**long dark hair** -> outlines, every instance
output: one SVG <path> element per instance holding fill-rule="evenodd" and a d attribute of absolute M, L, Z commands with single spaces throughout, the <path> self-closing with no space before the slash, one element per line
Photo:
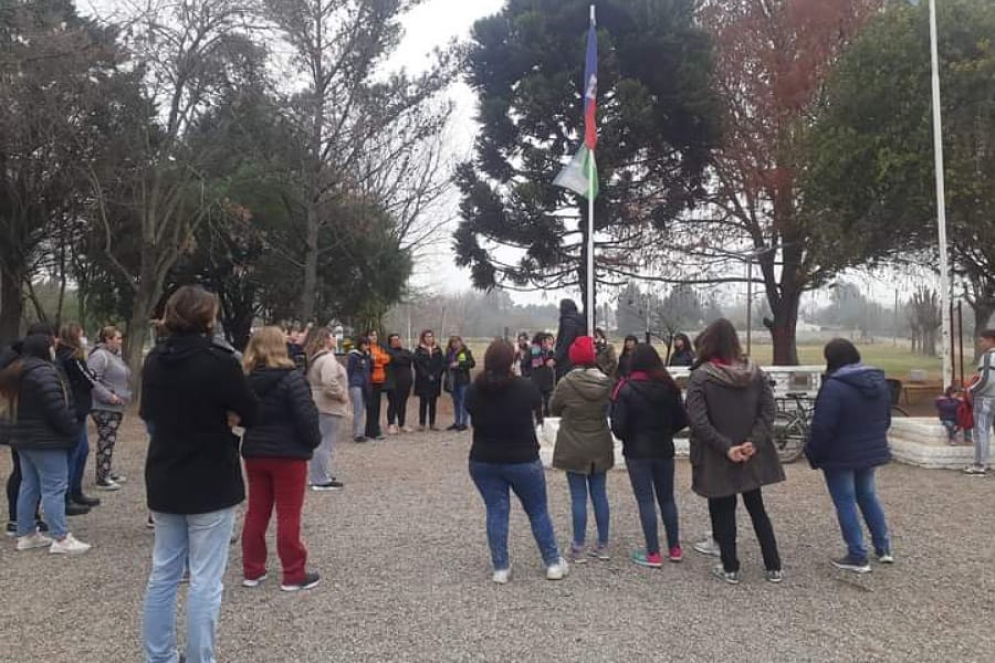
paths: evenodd
<path fill-rule="evenodd" d="M 824 348 L 824 357 L 827 362 L 827 373 L 834 373 L 845 365 L 857 364 L 861 362 L 861 356 L 858 350 L 849 340 L 838 338 L 830 341 Z"/>
<path fill-rule="evenodd" d="M 515 360 L 515 347 L 504 339 L 496 339 L 487 348 L 484 358 L 484 369 L 475 380 L 477 387 L 486 391 L 497 391 L 509 384 L 515 378 L 512 374 L 512 366 Z"/>
<path fill-rule="evenodd" d="M 729 364 L 742 361 L 743 357 L 742 348 L 735 328 L 728 319 L 720 318 L 709 325 L 701 335 L 696 339 L 697 345 L 697 359 L 699 364 L 718 359 Z"/>
<path fill-rule="evenodd" d="M 630 367 L 633 372 L 642 372 L 647 374 L 652 380 L 661 382 L 676 390 L 677 386 L 672 377 L 666 369 L 660 356 L 656 349 L 651 344 L 639 344 L 632 350 Z"/>
<path fill-rule="evenodd" d="M 641 345 L 638 338 L 634 335 L 628 335 L 624 338 L 621 356 L 625 356 L 634 352 L 635 348 L 637 348 Z M 634 341 L 635 345 L 633 349 L 628 348 L 626 344 L 629 340 Z"/>

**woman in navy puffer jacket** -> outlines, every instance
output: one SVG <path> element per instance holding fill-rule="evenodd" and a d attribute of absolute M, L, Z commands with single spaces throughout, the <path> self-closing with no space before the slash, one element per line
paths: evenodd
<path fill-rule="evenodd" d="M 813 468 L 823 470 L 828 489 L 835 505 L 840 527 L 849 552 L 844 558 L 832 560 L 834 565 L 844 570 L 860 572 L 870 571 L 858 509 L 870 530 L 876 556 L 881 563 L 893 562 L 885 514 L 876 495 L 874 476 L 876 467 L 888 463 L 891 457 L 887 440 L 887 432 L 891 423 L 891 395 L 882 370 L 862 365 L 861 358 L 856 346 L 844 339 L 835 339 L 826 345 L 824 353 L 827 363 L 827 373 L 817 398 L 806 453 Z"/>

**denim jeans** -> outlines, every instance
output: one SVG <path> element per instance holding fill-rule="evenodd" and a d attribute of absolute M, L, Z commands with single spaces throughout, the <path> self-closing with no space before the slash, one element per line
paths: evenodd
<path fill-rule="evenodd" d="M 88 435 L 86 421 L 82 422 L 80 433 L 73 448 L 69 450 L 68 463 L 68 492 L 69 496 L 78 496 L 82 494 L 82 482 L 89 451 Z"/>
<path fill-rule="evenodd" d="M 486 528 L 493 566 L 496 571 L 510 568 L 508 549 L 508 537 L 510 506 L 509 489 L 515 493 L 529 518 L 533 534 L 544 563 L 548 566 L 557 562 L 560 557 L 550 516 L 548 511 L 545 476 L 542 464 L 539 460 L 527 463 L 511 464 L 499 464 L 470 461 L 469 472 L 485 503 L 487 514 Z"/>
<path fill-rule="evenodd" d="M 651 554 L 660 552 L 657 522 L 656 504 L 659 504 L 669 549 L 680 545 L 678 512 L 674 495 L 674 458 L 641 459 L 627 458 L 626 465 L 634 495 L 636 499 L 645 540 L 647 553 Z"/>
<path fill-rule="evenodd" d="M 863 542 L 863 533 L 858 511 L 858 507 L 870 531 L 875 551 L 879 554 L 890 552 L 890 541 L 884 512 L 876 495 L 874 476 L 875 467 L 861 470 L 849 470 L 825 469 L 824 473 L 827 486 L 836 508 L 840 528 L 851 559 L 863 561 L 867 559 L 867 550 Z"/>
<path fill-rule="evenodd" d="M 319 413 L 319 425 L 321 436 L 321 444 L 314 452 L 310 464 L 310 484 L 315 485 L 323 485 L 332 481 L 331 462 L 334 445 L 336 441 L 342 418 L 333 414 Z"/>
<path fill-rule="evenodd" d="M 469 385 L 467 384 L 460 384 L 453 387 L 452 397 L 454 408 L 454 423 L 458 426 L 465 426 L 469 424 L 469 417 L 466 408 L 466 395 Z"/>
<path fill-rule="evenodd" d="M 995 414 L 995 399 L 989 398 L 976 398 L 974 406 L 975 433 L 974 438 L 975 464 L 985 466 L 989 464 L 990 450 L 990 441 Z"/>
<path fill-rule="evenodd" d="M 349 387 L 350 398 L 352 403 L 353 416 L 352 429 L 354 440 L 365 436 L 365 418 L 366 414 L 365 397 L 365 392 L 362 387 L 354 386 Z"/>
<path fill-rule="evenodd" d="M 62 540 L 68 533 L 65 510 L 65 497 L 68 484 L 68 455 L 66 450 L 43 450 L 22 449 L 18 451 L 22 476 L 17 503 L 17 536 L 27 536 L 33 533 L 36 527 L 35 517 L 40 500 L 49 528 L 49 534 L 56 540 Z"/>
<path fill-rule="evenodd" d="M 589 492 L 594 511 L 598 534 L 598 546 L 604 546 L 608 545 L 609 535 L 610 509 L 607 496 L 607 472 L 595 473 L 587 475 L 571 472 L 566 472 L 571 498 L 573 533 L 573 544 L 575 548 L 582 548 L 586 540 L 587 512 L 587 501 Z"/>
<path fill-rule="evenodd" d="M 223 590 L 222 580 L 226 569 L 236 509 L 229 508 L 204 514 L 183 515 L 154 512 L 155 536 L 153 555 L 153 568 L 148 581 L 144 607 L 143 638 L 147 663 L 178 663 L 176 624 L 177 594 L 185 566 L 189 564 L 190 580 L 187 601 L 186 663 L 215 663 L 214 648 Z"/>

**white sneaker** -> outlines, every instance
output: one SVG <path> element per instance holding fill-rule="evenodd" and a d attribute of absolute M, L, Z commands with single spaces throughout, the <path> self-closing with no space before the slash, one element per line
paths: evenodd
<path fill-rule="evenodd" d="M 55 541 L 51 544 L 50 551 L 51 554 L 79 555 L 87 552 L 91 547 L 91 545 L 79 541 L 74 538 L 72 534 L 67 534 L 63 540 L 59 541 Z"/>
<path fill-rule="evenodd" d="M 548 580 L 561 580 L 569 574 L 569 563 L 563 558 L 561 556 L 557 562 L 547 567 L 546 576 Z"/>
<path fill-rule="evenodd" d="M 507 568 L 509 569 L 495 570 L 492 577 L 493 582 L 499 584 L 507 584 L 511 577 L 511 567 Z"/>
<path fill-rule="evenodd" d="M 721 557 L 721 550 L 717 542 L 711 537 L 709 537 L 693 544 L 693 549 L 700 554 L 713 557 Z"/>
<path fill-rule="evenodd" d="M 121 485 L 110 478 L 105 480 L 96 482 L 95 487 L 99 490 L 110 492 L 117 491 L 121 489 Z"/>
<path fill-rule="evenodd" d="M 38 532 L 36 532 L 27 536 L 17 537 L 16 548 L 17 551 L 25 551 L 40 548 L 47 547 L 53 544 L 54 540 Z"/>

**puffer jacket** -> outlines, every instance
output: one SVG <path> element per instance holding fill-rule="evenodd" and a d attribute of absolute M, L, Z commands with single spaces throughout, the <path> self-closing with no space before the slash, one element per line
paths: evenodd
<path fill-rule="evenodd" d="M 562 417 L 555 445 L 552 463 L 554 468 L 581 474 L 602 473 L 614 467 L 614 443 L 605 414 L 613 381 L 598 368 L 577 368 L 566 375 L 554 390 L 550 404 L 551 415 Z"/>
<path fill-rule="evenodd" d="M 623 442 L 623 454 L 626 458 L 641 459 L 669 459 L 675 456 L 674 434 L 687 427 L 688 423 L 680 392 L 675 386 L 658 380 L 652 380 L 646 373 L 636 372 L 630 378 L 624 379 L 617 388 L 611 410 L 611 424 L 613 433 Z"/>
<path fill-rule="evenodd" d="M 65 379 L 57 367 L 51 362 L 33 357 L 22 358 L 20 384 L 10 434 L 10 445 L 17 450 L 67 450 L 73 446 L 79 433 L 79 427 L 70 391 Z"/>
<path fill-rule="evenodd" d="M 101 390 L 109 396 L 109 392 L 98 382 L 85 361 L 78 357 L 72 348 L 65 346 L 60 346 L 57 351 L 57 358 L 61 368 L 67 379 L 73 398 L 76 416 L 79 421 L 84 421 L 92 408 L 94 390 Z"/>
<path fill-rule="evenodd" d="M 407 396 L 411 391 L 414 379 L 413 366 L 415 359 L 414 353 L 404 348 L 388 348 L 387 352 L 390 356 L 390 361 L 386 369 L 387 377 L 384 389 Z"/>
<path fill-rule="evenodd" d="M 257 418 L 254 425 L 246 429 L 241 448 L 242 456 L 246 458 L 278 458 L 310 460 L 314 451 L 321 443 L 317 408 L 313 400 L 310 387 L 300 369 L 259 367 L 253 370 L 248 377 L 249 386 L 260 402 Z"/>
<path fill-rule="evenodd" d="M 371 382 L 375 385 L 383 385 L 387 379 L 387 366 L 391 361 L 391 357 L 383 348 L 378 345 L 371 345 L 370 351 L 371 361 Z"/>
<path fill-rule="evenodd" d="M 347 415 L 349 410 L 348 379 L 346 370 L 341 364 L 334 353 L 330 351 L 321 351 L 309 363 L 307 377 L 311 388 L 312 396 L 319 413 L 342 417 Z"/>
<path fill-rule="evenodd" d="M 775 408 L 772 391 L 765 375 L 750 361 L 728 365 L 707 362 L 693 371 L 687 386 L 686 406 L 691 428 L 690 447 L 693 491 L 706 498 L 720 498 L 742 493 L 785 480 L 785 475 L 772 440 L 772 430 Z M 756 449 L 755 455 L 745 463 L 735 463 L 728 458 L 729 449 L 750 440 Z"/>
<path fill-rule="evenodd" d="M 860 470 L 889 463 L 891 456 L 887 440 L 887 432 L 891 424 L 891 395 L 882 370 L 858 364 L 845 366 L 828 376 L 818 394 L 805 450 L 811 466 L 818 469 L 841 469 Z"/>

